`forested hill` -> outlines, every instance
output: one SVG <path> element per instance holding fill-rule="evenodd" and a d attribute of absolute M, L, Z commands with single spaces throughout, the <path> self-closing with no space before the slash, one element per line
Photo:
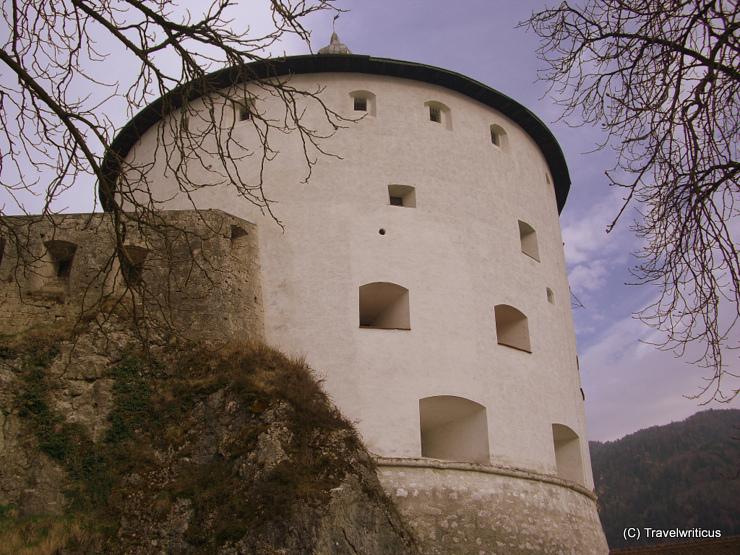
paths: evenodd
<path fill-rule="evenodd" d="M 697 528 L 720 529 L 723 537 L 740 533 L 740 409 L 702 411 L 683 421 L 644 429 L 612 442 L 589 442 L 596 490 L 599 499 L 600 513 L 610 547 L 633 546 L 638 542 L 625 542 L 622 534 L 624 527 L 680 529 Z M 647 540 L 643 537 L 639 544 L 660 543 L 660 540 Z"/>

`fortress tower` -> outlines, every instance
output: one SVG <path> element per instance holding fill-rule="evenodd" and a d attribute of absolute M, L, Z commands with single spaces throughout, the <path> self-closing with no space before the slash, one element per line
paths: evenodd
<path fill-rule="evenodd" d="M 257 225 L 265 341 L 289 354 L 304 356 L 325 380 L 325 389 L 348 418 L 355 422 L 369 450 L 376 455 L 380 477 L 430 554 L 607 553 L 596 509 L 559 217 L 571 185 L 566 162 L 554 136 L 536 116 L 514 100 L 465 76 L 430 66 L 352 54 L 336 40 L 325 53 L 254 63 L 247 72 L 227 68 L 210 76 L 231 97 L 250 99 L 241 105 L 224 100 L 223 112 L 234 121 L 233 135 L 244 148 L 260 148 L 252 116 L 277 117 L 285 105 L 256 85 L 261 77 L 282 78 L 297 90 L 315 90 L 328 108 L 351 120 L 321 146 L 338 157 L 320 156 L 306 185 L 303 147 L 295 133 L 269 139 L 278 155 L 264 166 L 265 191 L 283 228 L 228 186 L 216 185 L 187 194 L 179 189 L 158 145 L 183 116 L 183 109 L 163 109 L 159 102 L 138 114 L 117 137 L 107 163 L 112 174 L 150 164 L 144 178 L 158 210 L 217 209 Z M 307 106 L 302 122 L 320 131 L 328 128 L 322 112 L 315 102 Z M 252 179 L 260 172 L 259 155 L 235 159 L 236 169 Z M 203 99 L 194 94 L 186 107 L 189 126 L 198 126 Z M 207 163 L 192 169 L 207 184 L 210 178 Z M 110 206 L 111 192 L 101 191 L 103 206 Z M 202 160 L 215 150 L 203 145 Z M 128 174 L 129 184 L 142 177 Z"/>

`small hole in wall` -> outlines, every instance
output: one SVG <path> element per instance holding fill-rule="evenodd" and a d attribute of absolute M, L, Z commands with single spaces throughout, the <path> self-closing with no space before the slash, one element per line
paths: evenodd
<path fill-rule="evenodd" d="M 378 232 L 380 235 L 384 235 L 386 234 L 386 230 L 384 228 L 380 228 Z"/>

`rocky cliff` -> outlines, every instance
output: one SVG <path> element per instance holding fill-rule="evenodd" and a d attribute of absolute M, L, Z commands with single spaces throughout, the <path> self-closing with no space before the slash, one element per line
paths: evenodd
<path fill-rule="evenodd" d="M 263 346 L 227 344 L 212 348 L 152 340 L 142 349 L 133 332 L 114 319 L 91 322 L 75 336 L 45 327 L 1 339 L 0 354 L 0 553 L 58 553 L 389 554 L 418 553 L 414 542 L 377 480 L 374 465 L 352 426 L 332 406 L 308 367 Z"/>

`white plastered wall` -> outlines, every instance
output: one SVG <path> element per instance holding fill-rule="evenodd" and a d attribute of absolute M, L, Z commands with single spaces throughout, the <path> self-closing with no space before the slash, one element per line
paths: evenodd
<path fill-rule="evenodd" d="M 326 378 L 325 389 L 360 431 L 371 452 L 384 456 L 420 457 L 419 399 L 439 395 L 453 395 L 477 401 L 486 407 L 491 462 L 555 474 L 551 423 L 563 423 L 579 434 L 584 462 L 588 462 L 585 426 L 558 213 L 553 186 L 545 180 L 549 169 L 533 139 L 504 115 L 452 90 L 410 80 L 362 74 L 318 74 L 292 77 L 290 84 L 298 88 L 326 87 L 321 98 L 344 114 L 353 118 L 351 91 L 361 90 L 375 93 L 375 113 L 343 129 L 322 146 L 343 158 L 321 157 L 308 184 L 301 183 L 305 170 L 296 136 L 275 136 L 272 143 L 280 153 L 266 170 L 266 191 L 285 230 L 226 187 L 209 188 L 192 196 L 200 208 L 217 208 L 259 224 L 267 341 L 290 354 L 303 355 Z M 358 324 L 358 287 L 371 282 L 393 282 L 409 289 L 411 330 L 361 329 Z M 497 344 L 492 307 L 509 304 L 528 316 L 531 354 Z M 174 193 L 173 182 L 159 163 L 151 172 L 162 208 L 191 208 L 190 200 Z M 539 263 L 521 252 L 518 221 L 526 221 L 537 231 Z M 416 208 L 389 206 L 388 184 L 414 185 Z M 441 102 L 451 110 L 452 130 L 428 120 L 427 101 Z M 129 156 L 143 162 L 155 152 L 156 133 L 150 129 Z M 491 144 L 489 127 L 495 123 L 507 131 L 502 149 Z M 235 131 L 244 143 L 258 145 L 247 121 Z M 322 127 L 316 109 L 308 109 L 306 124 Z M 255 158 L 240 161 L 246 174 L 254 175 Z M 274 111 L 270 99 L 255 102 L 257 110 Z M 555 291 L 555 305 L 547 302 L 546 287 Z M 590 468 L 585 468 L 585 485 L 593 487 Z"/>

